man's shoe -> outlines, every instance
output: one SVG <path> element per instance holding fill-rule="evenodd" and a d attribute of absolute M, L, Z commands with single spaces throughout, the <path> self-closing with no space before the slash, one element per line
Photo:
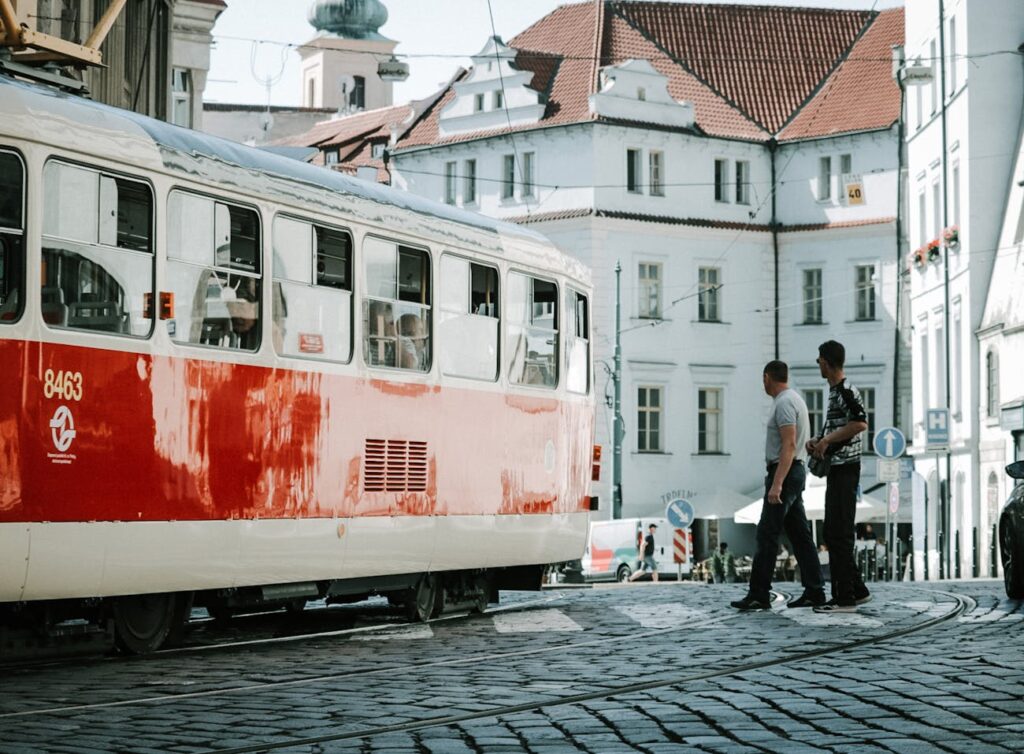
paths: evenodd
<path fill-rule="evenodd" d="M 802 596 L 787 603 L 787 608 L 790 609 L 816 607 L 824 605 L 826 601 L 824 596 L 816 597 L 811 597 L 805 593 Z"/>
<path fill-rule="evenodd" d="M 840 602 L 834 599 L 830 599 L 822 605 L 813 608 L 815 613 L 831 614 L 834 613 L 857 613 L 857 607 L 855 602 Z"/>
<path fill-rule="evenodd" d="M 769 610 L 771 604 L 767 601 L 754 598 L 748 595 L 742 599 L 730 603 L 732 607 L 742 611 Z"/>
<path fill-rule="evenodd" d="M 859 595 L 855 595 L 855 605 L 861 605 L 869 603 L 872 599 L 870 592 L 865 589 L 864 593 Z"/>

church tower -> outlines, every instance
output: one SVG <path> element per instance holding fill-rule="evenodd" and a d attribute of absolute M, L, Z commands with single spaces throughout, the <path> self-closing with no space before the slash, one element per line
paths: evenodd
<path fill-rule="evenodd" d="M 320 32 L 299 50 L 302 69 L 302 103 L 304 107 L 335 108 L 343 114 L 393 105 L 393 80 L 403 80 L 408 74 L 406 65 L 393 59 L 392 54 L 397 42 L 381 35 L 378 30 L 387 22 L 388 12 L 380 0 L 315 0 L 309 11 L 309 22 Z"/>

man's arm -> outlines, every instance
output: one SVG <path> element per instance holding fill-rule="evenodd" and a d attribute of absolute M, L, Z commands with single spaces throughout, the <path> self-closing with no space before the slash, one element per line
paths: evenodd
<path fill-rule="evenodd" d="M 788 474 L 794 460 L 796 448 L 796 425 L 783 425 L 778 427 L 781 441 L 781 448 L 779 461 L 774 473 L 773 481 L 767 497 L 767 503 L 772 504 L 780 504 L 783 481 Z"/>
<path fill-rule="evenodd" d="M 842 443 L 867 430 L 866 414 L 862 404 L 852 390 L 842 390 L 841 394 L 847 417 L 847 423 L 818 440 L 812 452 L 822 458 L 830 445 Z"/>

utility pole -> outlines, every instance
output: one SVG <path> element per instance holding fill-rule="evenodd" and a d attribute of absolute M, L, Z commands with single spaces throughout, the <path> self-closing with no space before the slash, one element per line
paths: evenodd
<path fill-rule="evenodd" d="M 622 509 L 622 440 L 624 432 L 621 411 L 621 385 L 622 371 L 621 348 L 621 262 L 617 260 L 615 268 L 616 285 L 615 314 L 615 331 L 613 373 L 612 377 L 614 387 L 612 444 L 613 450 L 612 497 L 613 502 L 612 519 L 621 519 Z"/>
<path fill-rule="evenodd" d="M 942 199 L 942 231 L 949 227 L 948 184 L 949 180 L 946 88 L 944 0 L 938 0 L 939 80 L 941 131 Z M 950 345 L 951 341 L 950 324 L 950 246 L 946 245 L 943 253 L 944 301 L 943 312 L 944 330 L 945 409 L 951 423 L 951 390 Z M 945 531 L 943 550 L 939 555 L 945 565 L 945 576 L 950 579 L 953 572 L 950 556 L 954 549 L 952 541 L 954 525 L 951 519 L 951 495 L 953 491 L 951 461 L 951 448 L 947 447 L 945 453 L 946 480 L 945 493 L 941 498 L 942 508 L 940 516 L 940 524 Z M 950 428 L 950 441 L 953 436 Z M 964 505 L 962 499 L 958 505 Z"/>

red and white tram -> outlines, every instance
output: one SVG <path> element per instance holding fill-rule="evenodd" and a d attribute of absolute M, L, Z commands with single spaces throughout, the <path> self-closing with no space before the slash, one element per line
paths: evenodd
<path fill-rule="evenodd" d="M 0 616 L 6 623 L 88 612 L 114 622 L 118 641 L 128 651 L 148 651 L 164 643 L 194 600 L 222 613 L 249 604 L 389 593 L 403 600 L 414 619 L 436 613 L 444 597 L 485 603 L 499 586 L 538 586 L 543 565 L 580 557 L 586 536 L 593 448 L 593 405 L 588 271 L 537 234 L 384 187 L 85 100 L 50 88 L 0 77 Z"/>

